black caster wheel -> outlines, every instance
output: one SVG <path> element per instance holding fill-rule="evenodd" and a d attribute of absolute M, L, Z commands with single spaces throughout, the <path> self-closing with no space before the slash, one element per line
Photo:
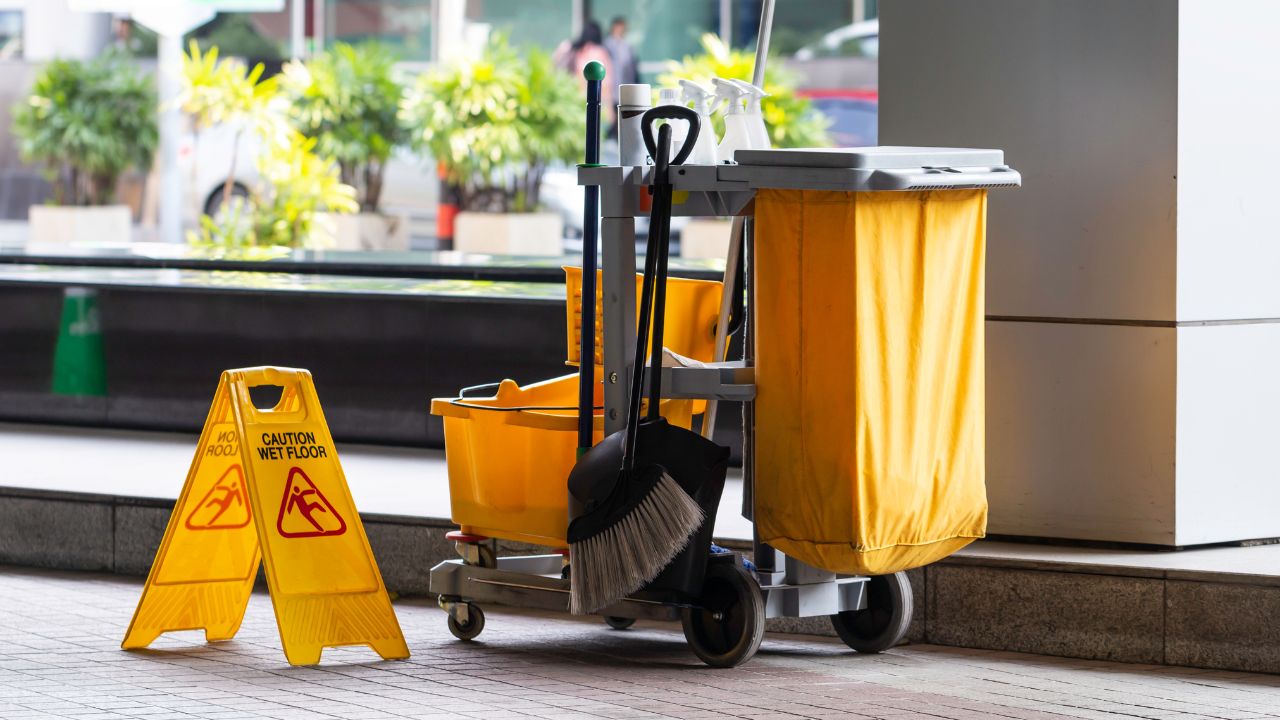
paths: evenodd
<path fill-rule="evenodd" d="M 753 576 L 737 562 L 713 562 L 708 565 L 699 607 L 683 608 L 682 623 L 685 636 L 693 652 L 707 665 L 720 668 L 736 667 L 750 660 L 758 650 L 764 635 L 765 615 L 762 595 Z"/>
<path fill-rule="evenodd" d="M 470 641 L 475 638 L 483 631 L 485 624 L 485 616 L 480 607 L 472 603 L 466 603 L 468 618 L 466 622 L 462 623 L 457 620 L 454 613 L 449 613 L 447 622 L 449 630 L 457 639 Z"/>
<path fill-rule="evenodd" d="M 839 636 L 849 647 L 860 653 L 878 653 L 893 647 L 903 640 L 911 621 L 913 612 L 913 593 L 907 576 L 903 571 L 889 575 L 871 577 L 866 583 L 867 607 L 861 610 L 842 612 L 831 616 L 832 625 Z"/>
<path fill-rule="evenodd" d="M 635 625 L 636 619 L 611 616 L 605 616 L 604 619 L 605 623 L 614 630 L 625 630 Z"/>

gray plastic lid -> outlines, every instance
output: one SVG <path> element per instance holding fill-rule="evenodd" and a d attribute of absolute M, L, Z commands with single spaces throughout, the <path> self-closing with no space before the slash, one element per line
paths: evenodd
<path fill-rule="evenodd" d="M 737 150 L 735 159 L 739 165 L 822 168 L 893 169 L 906 169 L 928 167 L 987 167 L 1004 165 L 1003 150 L 993 149 L 944 148 L 893 146 L 876 146 L 872 147 L 757 150 Z"/>

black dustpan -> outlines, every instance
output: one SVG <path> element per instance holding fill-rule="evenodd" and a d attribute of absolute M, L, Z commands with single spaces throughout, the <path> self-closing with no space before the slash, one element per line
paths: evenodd
<path fill-rule="evenodd" d="M 607 532 L 626 541 L 610 544 L 607 563 L 597 554 L 588 567 L 573 557 L 573 610 L 589 613 L 654 581 L 686 594 L 696 594 L 700 588 L 709 538 L 690 547 L 689 538 L 711 532 L 706 516 L 714 517 L 727 466 L 729 450 L 689 430 L 670 425 L 659 414 L 663 329 L 671 212 L 671 188 L 667 172 L 671 129 L 664 125 L 655 143 L 652 124 L 660 118 L 688 120 L 689 134 L 673 163 L 678 165 L 691 153 L 699 128 L 697 114 L 687 108 L 666 105 L 646 112 L 643 128 L 646 143 L 655 161 L 654 198 L 641 300 L 639 328 L 626 431 L 612 435 L 581 456 L 569 478 L 571 517 L 567 538 L 572 549 Z M 641 419 L 644 365 L 651 321 L 653 332 L 647 418 Z M 685 568 L 674 577 L 664 570 L 683 553 L 693 555 L 676 565 Z M 669 542 L 673 517 L 679 517 L 681 530 L 677 542 Z M 682 515 L 676 504 L 692 505 L 698 516 Z M 663 493 L 666 481 L 675 481 L 677 493 Z M 651 544 L 649 534 L 665 536 L 662 542 Z"/>

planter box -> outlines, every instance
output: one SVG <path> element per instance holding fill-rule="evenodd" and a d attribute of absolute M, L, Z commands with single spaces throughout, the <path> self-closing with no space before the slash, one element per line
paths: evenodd
<path fill-rule="evenodd" d="M 130 242 L 132 233 L 130 208 L 125 205 L 93 206 L 62 206 L 34 205 L 29 208 L 29 245 L 68 245 L 80 242 L 123 244 Z"/>
<path fill-rule="evenodd" d="M 455 222 L 454 250 L 469 253 L 505 255 L 529 255 L 558 256 L 564 254 L 563 238 L 564 230 L 563 218 L 557 213 L 492 213 L 462 212 L 457 215 Z"/>
<path fill-rule="evenodd" d="M 341 214 L 320 213 L 316 221 L 330 231 L 334 242 L 325 246 L 338 250 L 350 251 L 363 250 L 376 250 L 407 251 L 409 247 L 409 219 L 407 215 L 375 213 Z"/>
<path fill-rule="evenodd" d="M 695 259 L 714 258 L 725 259 L 727 255 L 732 225 L 732 220 L 694 218 L 681 230 L 680 243 L 680 257 Z"/>

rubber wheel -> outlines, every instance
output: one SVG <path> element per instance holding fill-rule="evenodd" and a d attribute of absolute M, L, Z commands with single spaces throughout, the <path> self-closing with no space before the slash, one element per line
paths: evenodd
<path fill-rule="evenodd" d="M 448 616 L 447 623 L 450 631 L 456 638 L 466 641 L 472 640 L 483 631 L 485 624 L 485 615 L 478 605 L 467 603 L 468 615 L 468 620 L 465 624 L 458 622 L 452 612 Z"/>
<path fill-rule="evenodd" d="M 625 630 L 635 625 L 636 619 L 632 618 L 627 618 L 612 616 L 605 616 L 604 619 L 607 625 L 615 630 Z"/>
<path fill-rule="evenodd" d="M 860 653 L 875 654 L 896 646 L 904 637 L 912 620 L 913 608 L 913 592 L 906 573 L 901 572 L 890 575 L 872 577 L 866 582 L 867 608 L 860 610 L 843 612 L 830 616 L 834 628 L 840 638 L 851 648 Z"/>
<path fill-rule="evenodd" d="M 753 576 L 738 563 L 713 562 L 708 565 L 702 594 L 697 607 L 683 608 L 682 623 L 685 636 L 693 652 L 707 665 L 720 668 L 736 667 L 750 660 L 758 650 L 764 635 L 765 615 L 762 595 Z"/>

